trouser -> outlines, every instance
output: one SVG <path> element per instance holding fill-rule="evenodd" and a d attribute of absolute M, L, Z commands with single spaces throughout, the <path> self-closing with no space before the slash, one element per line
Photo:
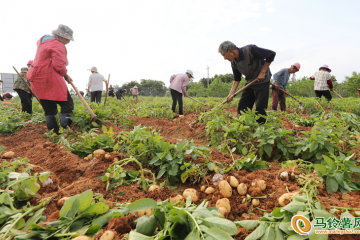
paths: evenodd
<path fill-rule="evenodd" d="M 94 102 L 95 102 L 96 99 L 96 103 L 101 103 L 102 91 L 94 91 L 92 92 L 91 93 L 91 100 L 89 101 Z"/>
<path fill-rule="evenodd" d="M 133 95 L 133 98 L 137 97 L 136 98 L 138 101 L 138 95 Z"/>
<path fill-rule="evenodd" d="M 172 111 L 175 112 L 176 107 L 178 101 L 179 105 L 179 115 L 183 115 L 183 104 L 182 93 L 179 92 L 175 90 L 171 89 L 170 90 L 173 102 L 172 105 Z"/>
<path fill-rule="evenodd" d="M 118 90 L 116 93 L 116 98 L 119 100 L 121 100 L 121 94 Z"/>
<path fill-rule="evenodd" d="M 56 118 L 56 114 L 58 113 L 57 104 L 60 105 L 61 109 L 60 118 L 60 123 L 63 128 L 70 126 L 71 122 L 72 122 L 69 116 L 69 112 L 70 113 L 73 111 L 74 107 L 73 99 L 72 98 L 68 90 L 67 93 L 67 101 L 56 101 L 40 99 L 40 103 L 45 113 L 45 115 L 47 126 L 49 131 L 53 130 L 56 133 L 58 133 L 59 129 Z"/>
<path fill-rule="evenodd" d="M 0 94 L 0 100 L 3 101 L 5 100 L 3 98 Z"/>
<path fill-rule="evenodd" d="M 20 89 L 14 89 L 18 94 L 20 98 L 22 106 L 22 111 L 27 113 L 32 114 L 32 94 Z"/>
<path fill-rule="evenodd" d="M 260 114 L 266 116 L 266 110 L 268 106 L 269 90 L 269 82 L 264 82 L 264 83 L 257 85 L 253 85 L 243 91 L 242 95 L 239 101 L 238 108 L 238 113 L 240 114 L 246 110 L 249 109 L 251 110 L 253 107 L 255 103 L 256 107 L 256 114 Z M 256 121 L 260 123 L 265 123 L 266 119 L 262 117 L 261 117 Z"/>
<path fill-rule="evenodd" d="M 271 89 L 272 99 L 272 110 L 277 110 L 278 105 L 280 105 L 280 109 L 281 111 L 285 111 L 286 109 L 286 102 L 285 93 L 281 90 L 275 89 Z"/>
<path fill-rule="evenodd" d="M 329 90 L 315 90 L 316 97 L 321 98 L 323 95 L 329 102 L 332 98 L 332 96 Z"/>
<path fill-rule="evenodd" d="M 114 97 L 115 95 L 113 91 L 111 91 L 108 93 L 109 97 Z"/>

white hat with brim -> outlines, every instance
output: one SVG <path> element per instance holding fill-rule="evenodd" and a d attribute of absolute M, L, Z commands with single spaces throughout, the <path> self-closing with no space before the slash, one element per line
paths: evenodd
<path fill-rule="evenodd" d="M 91 69 L 87 69 L 90 71 L 98 73 L 96 72 L 98 72 L 96 67 L 92 67 Z"/>
<path fill-rule="evenodd" d="M 192 78 L 194 78 L 192 70 L 187 70 L 186 73 L 190 74 Z"/>
<path fill-rule="evenodd" d="M 52 31 L 52 33 L 58 36 L 74 41 L 73 34 L 73 30 L 67 26 L 62 24 L 61 23 L 58 27 L 58 29 Z"/>

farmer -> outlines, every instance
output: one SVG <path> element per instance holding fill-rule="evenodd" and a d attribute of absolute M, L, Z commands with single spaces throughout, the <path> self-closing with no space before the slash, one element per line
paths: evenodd
<path fill-rule="evenodd" d="M 136 97 L 137 101 L 138 99 L 138 87 L 135 85 L 134 87 L 130 89 L 130 93 L 131 91 L 134 99 Z"/>
<path fill-rule="evenodd" d="M 108 96 L 113 97 L 115 96 L 114 91 L 114 89 L 111 84 L 109 88 Z"/>
<path fill-rule="evenodd" d="M 27 79 L 26 81 L 28 68 L 24 67 L 26 68 L 21 68 L 21 73 L 20 73 L 22 78 L 21 78 L 18 76 L 14 84 L 13 89 L 14 90 L 17 92 L 20 98 L 22 106 L 22 111 L 27 113 L 32 114 L 32 93 L 30 89 L 29 90 L 28 85 L 31 89 L 31 85 L 29 81 Z M 26 85 L 27 82 L 28 86 Z"/>
<path fill-rule="evenodd" d="M 79 91 L 80 94 L 83 98 L 84 96 L 84 92 L 83 91 Z"/>
<path fill-rule="evenodd" d="M 318 98 L 321 98 L 323 95 L 329 102 L 332 98 L 332 96 L 330 92 L 331 91 L 333 91 L 333 86 L 331 78 L 331 73 L 330 75 L 331 70 L 328 66 L 328 65 L 324 64 L 326 65 L 321 66 L 317 72 L 314 75 L 310 76 L 310 80 L 315 80 L 314 87 L 315 93 Z"/>
<path fill-rule="evenodd" d="M 234 99 L 234 94 L 241 80 L 242 75 L 246 75 L 246 83 L 245 85 L 258 78 L 260 82 L 256 82 L 244 91 L 239 101 L 238 108 L 238 114 L 248 109 L 252 109 L 254 104 L 256 105 L 256 113 L 266 116 L 266 110 L 268 106 L 269 90 L 269 82 L 271 78 L 271 73 L 269 67 L 271 63 L 274 59 L 276 54 L 275 52 L 267 49 L 260 48 L 255 45 L 249 45 L 239 48 L 233 43 L 229 41 L 224 41 L 220 45 L 218 50 L 224 58 L 224 60 L 230 60 L 234 78 L 234 82 L 229 94 L 226 99 L 228 103 Z M 265 117 L 260 117 L 257 121 L 260 123 L 265 123 L 266 121 Z"/>
<path fill-rule="evenodd" d="M 122 96 L 124 98 L 122 95 L 123 93 L 127 93 L 127 90 L 125 89 L 118 89 L 116 92 L 116 98 L 119 100 L 121 100 Z"/>
<path fill-rule="evenodd" d="M 91 102 L 95 102 L 95 99 L 97 103 L 101 103 L 101 100 L 103 88 L 103 81 L 107 82 L 103 75 L 99 74 L 96 67 L 92 67 L 90 70 L 92 74 L 90 75 L 88 83 L 88 91 L 90 92 L 91 96 Z"/>
<path fill-rule="evenodd" d="M 37 45 L 37 50 L 35 58 L 27 74 L 27 76 L 31 83 L 33 93 L 39 98 L 41 106 L 44 110 L 48 130 L 58 133 L 59 127 L 57 122 L 56 115 L 58 113 L 57 104 L 61 106 L 60 123 L 63 128 L 70 126 L 71 122 L 69 115 L 74 110 L 74 104 L 67 87 L 65 80 L 69 83 L 73 81 L 67 73 L 67 50 L 65 45 L 69 43 L 70 40 L 74 41 L 72 29 L 65 25 L 60 24 L 57 30 L 52 31 L 52 35 L 45 35 L 38 40 Z"/>
<path fill-rule="evenodd" d="M 10 94 L 10 92 L 6 92 L 3 96 L 3 99 L 6 100 L 11 100 L 13 97 L 14 99 L 13 95 Z"/>
<path fill-rule="evenodd" d="M 190 78 L 193 78 L 193 73 L 191 70 L 187 70 L 186 73 L 181 73 L 176 75 L 172 75 L 170 79 L 170 86 L 169 86 L 173 102 L 172 103 L 172 111 L 175 113 L 177 102 L 179 103 L 179 117 L 184 117 L 183 110 L 183 96 L 188 97 L 186 90 L 187 85 L 189 84 Z"/>
<path fill-rule="evenodd" d="M 299 71 L 300 67 L 300 63 L 295 63 L 289 68 L 285 68 L 274 74 L 274 80 L 275 88 L 271 88 L 272 100 L 272 110 L 277 110 L 278 104 L 280 105 L 280 110 L 285 112 L 286 108 L 286 104 L 285 93 L 281 90 L 284 90 L 288 95 L 287 86 L 288 82 L 291 73 L 293 74 Z"/>

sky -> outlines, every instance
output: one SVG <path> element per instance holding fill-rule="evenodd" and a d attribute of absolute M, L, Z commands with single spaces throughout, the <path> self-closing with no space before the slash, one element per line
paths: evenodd
<path fill-rule="evenodd" d="M 84 91 L 91 73 L 88 69 L 95 66 L 106 79 L 110 76 L 110 84 L 121 85 L 132 80 L 150 79 L 164 81 L 168 87 L 171 74 L 183 73 L 188 69 L 193 70 L 195 82 L 207 76 L 207 66 L 209 66 L 209 75 L 232 73 L 230 64 L 218 52 L 218 46 L 225 40 L 233 41 L 238 47 L 250 44 L 275 51 L 277 55 L 270 67 L 272 74 L 297 62 L 302 64 L 296 78 L 313 75 L 323 63 L 329 65 L 336 79 L 341 82 L 354 71 L 359 72 L 358 56 L 360 55 L 359 41 L 360 37 L 358 12 L 360 8 L 360 1 L 356 0 L 304 0 L 300 1 L 278 0 L 183 0 L 179 1 L 171 0 L 104 0 L 100 1 L 88 0 L 64 0 L 60 1 L 42 0 L 1 0 L 0 5 L 2 22 L 0 26 L 0 73 L 15 73 L 12 66 L 20 70 L 30 59 L 34 59 L 36 51 L 36 42 L 44 35 L 49 34 L 62 23 L 72 28 L 75 41 L 66 45 L 69 63 L 68 72 L 78 89 Z"/>

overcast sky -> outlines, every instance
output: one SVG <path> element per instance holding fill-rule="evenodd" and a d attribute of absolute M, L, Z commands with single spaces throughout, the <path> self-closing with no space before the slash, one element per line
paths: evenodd
<path fill-rule="evenodd" d="M 255 44 L 260 47 L 270 49 L 276 52 L 276 57 L 270 67 L 272 74 L 298 61 L 302 66 L 296 77 L 308 76 L 314 73 L 322 64 L 328 64 L 336 78 L 341 82 L 354 71 L 359 72 L 359 57 L 360 53 L 359 40 L 359 18 L 360 0 L 303 0 L 299 1 L 279 0 L 262 1 L 258 0 L 206 0 L 140 0 L 122 1 L 66 0 L 59 1 L 45 0 L 0 0 L 1 13 L 0 36 L 0 72 L 13 73 L 12 65 L 19 69 L 25 66 L 28 60 L 34 59 L 36 51 L 36 42 L 44 35 L 49 34 L 62 23 L 73 29 L 75 42 L 70 42 L 67 46 L 69 64 L 68 73 L 73 79 L 79 90 L 84 90 L 91 72 L 87 70 L 94 66 L 107 78 L 111 74 L 110 83 L 120 85 L 131 80 L 150 79 L 164 81 L 168 87 L 170 75 L 185 72 L 187 68 L 193 70 L 195 81 L 207 76 L 206 66 L 210 66 L 210 75 L 231 73 L 230 63 L 224 60 L 218 52 L 218 47 L 221 42 L 227 40 L 233 41 L 238 47 L 249 44 Z"/>

